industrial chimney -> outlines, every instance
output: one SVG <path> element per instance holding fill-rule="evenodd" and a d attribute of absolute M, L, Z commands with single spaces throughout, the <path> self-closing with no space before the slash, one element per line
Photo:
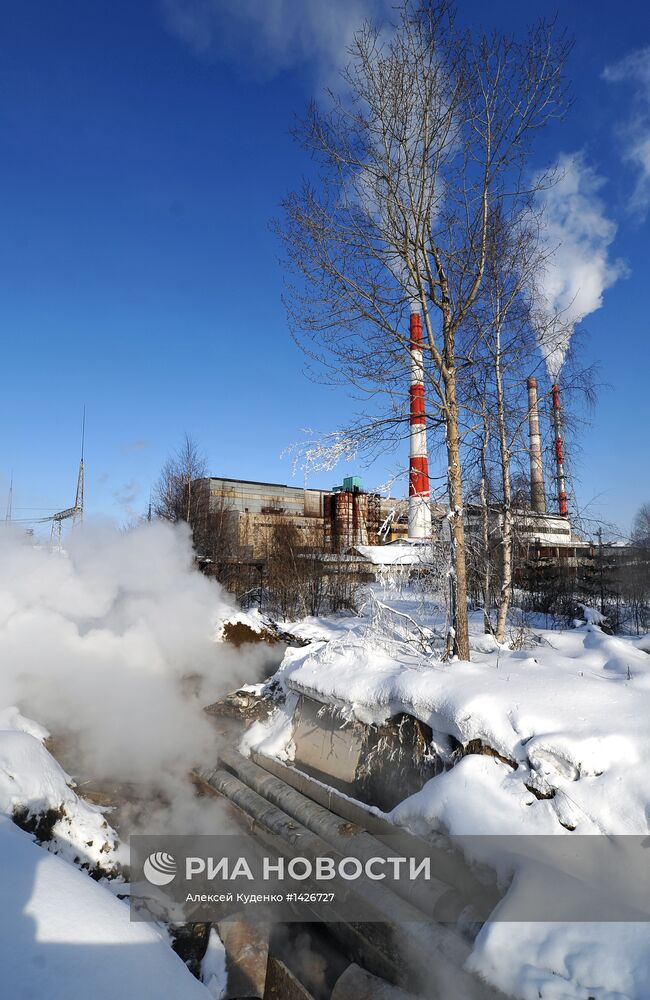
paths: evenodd
<path fill-rule="evenodd" d="M 530 376 L 527 381 L 530 448 L 530 464 L 531 502 L 532 508 L 536 513 L 545 514 L 546 509 L 541 440 L 538 405 L 537 382 L 535 376 Z"/>
<path fill-rule="evenodd" d="M 422 357 L 422 324 L 418 305 L 412 303 L 410 317 L 410 347 L 411 369 L 410 400 L 410 448 L 409 481 L 408 536 L 411 539 L 429 539 L 432 533 L 429 480 L 424 399 L 424 373 Z"/>
<path fill-rule="evenodd" d="M 559 513 L 561 517 L 566 517 L 568 513 L 566 487 L 564 467 L 564 458 L 560 398 L 560 391 L 559 386 L 556 382 L 552 387 L 552 410 L 555 435 L 555 451 L 557 475 L 558 503 Z"/>

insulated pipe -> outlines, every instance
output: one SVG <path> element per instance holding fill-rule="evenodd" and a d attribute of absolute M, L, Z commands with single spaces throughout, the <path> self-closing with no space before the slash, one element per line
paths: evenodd
<path fill-rule="evenodd" d="M 409 474 L 408 537 L 414 539 L 430 539 L 432 534 L 430 498 L 424 394 L 424 372 L 422 356 L 422 323 L 418 305 L 412 303 L 410 317 L 410 349 L 411 371 L 410 396 L 410 449 Z"/>
<path fill-rule="evenodd" d="M 311 777 L 295 766 L 287 766 L 275 758 L 269 757 L 252 750 L 250 760 L 299 792 L 306 798 L 322 806 L 339 817 L 362 828 L 381 842 L 383 848 L 394 846 L 398 837 L 404 844 L 404 853 L 414 856 L 430 856 L 444 874 L 444 881 L 465 897 L 473 900 L 475 908 L 480 899 L 479 911 L 489 914 L 502 898 L 503 893 L 498 892 L 493 873 L 487 868 L 482 868 L 480 881 L 475 875 L 462 856 L 452 849 L 452 844 L 437 837 L 436 844 L 421 840 L 402 828 L 396 826 L 376 813 L 328 785 Z"/>
<path fill-rule="evenodd" d="M 477 979 L 464 968 L 470 949 L 459 933 L 444 925 L 423 919 L 421 912 L 381 883 L 364 879 L 349 884 L 348 895 L 362 901 L 380 923 L 373 924 L 374 932 L 389 963 L 398 959 L 402 948 L 407 942 L 413 956 L 421 955 L 427 965 L 433 964 L 442 977 L 454 987 L 454 996 L 462 996 L 464 1000 L 496 1000 L 504 997 L 500 991 Z M 338 856 L 338 852 L 326 841 L 276 807 L 229 772 L 217 769 L 207 777 L 207 783 L 255 821 L 254 832 L 256 837 L 264 842 L 270 834 L 271 840 L 284 842 L 285 848 L 291 855 L 312 858 Z M 337 910 L 338 898 L 332 906 L 331 918 L 341 917 Z M 409 953 L 403 972 L 411 972 L 412 959 Z"/>
<path fill-rule="evenodd" d="M 343 824 L 340 818 L 327 809 L 311 800 L 236 751 L 221 749 L 219 753 L 219 763 L 233 771 L 240 780 L 321 837 L 342 854 L 352 854 L 365 862 L 371 858 L 388 856 L 392 851 L 363 829 L 351 823 Z M 426 886 L 420 886 L 416 883 L 397 883 L 390 888 L 398 894 L 402 895 L 432 918 L 445 923 L 457 923 L 468 901 L 449 885 L 433 876 Z"/>
<path fill-rule="evenodd" d="M 225 948 L 228 970 L 226 991 L 221 993 L 222 1000 L 261 1000 L 265 995 L 270 934 L 270 923 L 247 918 L 246 913 L 239 913 L 218 922 L 218 934 Z"/>
<path fill-rule="evenodd" d="M 555 383 L 552 387 L 552 411 L 555 436 L 555 453 L 557 474 L 558 506 L 560 516 L 567 517 L 568 512 L 566 486 L 564 466 L 564 451 L 563 447 L 560 393 L 559 385 Z"/>
<path fill-rule="evenodd" d="M 538 405 L 537 380 L 535 376 L 530 376 L 527 381 L 530 446 L 530 469 L 531 491 L 531 504 L 534 511 L 540 514 L 546 514 L 546 509 L 540 426 Z"/>
<path fill-rule="evenodd" d="M 406 993 L 401 989 L 375 976 L 353 962 L 343 973 L 336 982 L 331 995 L 331 1000 L 419 1000 L 413 993 Z"/>

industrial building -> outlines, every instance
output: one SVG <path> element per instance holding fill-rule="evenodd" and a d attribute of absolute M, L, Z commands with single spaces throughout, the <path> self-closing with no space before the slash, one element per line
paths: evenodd
<path fill-rule="evenodd" d="M 358 544 L 376 545 L 404 538 L 408 531 L 408 513 L 404 502 L 363 491 L 359 477 L 347 477 L 341 486 L 328 490 L 311 489 L 283 484 L 210 477 L 197 480 L 192 483 L 193 504 L 202 517 L 218 523 L 218 532 L 224 543 L 224 547 L 240 558 L 251 560 L 264 559 L 278 526 L 288 525 L 300 533 L 302 544 L 306 547 L 327 552 L 344 552 Z"/>
<path fill-rule="evenodd" d="M 331 490 L 311 489 L 281 484 L 213 477 L 198 479 L 191 484 L 195 530 L 197 521 L 205 523 L 204 538 L 219 538 L 219 560 L 250 564 L 266 560 L 281 528 L 293 532 L 293 547 L 325 555 L 335 553 L 367 562 L 368 566 L 395 563 L 395 554 L 385 548 L 392 543 L 401 543 L 400 561 L 420 563 L 423 552 L 443 543 L 441 532 L 446 508 L 430 501 L 424 379 L 422 353 L 422 323 L 418 305 L 411 306 L 409 326 L 410 359 L 409 480 L 408 502 L 365 491 L 359 478 L 352 475 Z M 551 392 L 557 490 L 558 513 L 547 511 L 536 378 L 532 375 L 527 381 L 530 467 L 530 503 L 514 511 L 514 530 L 517 559 L 558 562 L 575 566 L 582 557 L 589 557 L 592 546 L 573 532 L 568 516 L 559 385 L 553 385 Z M 482 532 L 483 510 L 470 504 L 465 507 L 466 531 L 477 538 Z M 489 535 L 499 543 L 501 512 L 497 506 L 489 511 Z M 408 546 L 421 546 L 418 556 L 410 554 Z"/>

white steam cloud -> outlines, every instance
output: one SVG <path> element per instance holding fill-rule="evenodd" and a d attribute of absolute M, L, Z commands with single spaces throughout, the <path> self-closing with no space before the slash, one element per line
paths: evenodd
<path fill-rule="evenodd" d="M 601 307 L 605 290 L 614 284 L 627 271 L 621 260 L 611 260 L 610 248 L 617 231 L 616 225 L 607 215 L 600 193 L 605 181 L 586 161 L 582 153 L 572 155 L 562 154 L 556 163 L 558 182 L 538 194 L 538 206 L 542 211 L 541 240 L 546 257 L 545 264 L 536 278 L 535 298 L 538 310 L 539 343 L 551 380 L 556 380 L 564 362 L 573 330 L 584 318 Z"/>
<path fill-rule="evenodd" d="M 79 741 L 85 775 L 132 781 L 157 790 L 176 810 L 177 831 L 165 826 L 169 832 L 194 832 L 186 811 L 194 798 L 186 775 L 194 766 L 214 762 L 216 753 L 215 732 L 202 708 L 245 680 L 256 680 L 269 653 L 267 646 L 244 653 L 214 639 L 221 623 L 237 610 L 222 588 L 193 569 L 189 533 L 180 527 L 153 522 L 127 532 L 87 526 L 72 533 L 68 552 L 50 551 L 8 527 L 0 536 L 0 707 L 17 704 L 23 713 L 48 727 L 54 735 L 74 734 Z"/>
<path fill-rule="evenodd" d="M 346 61 L 346 50 L 364 20 L 384 14 L 392 8 L 388 0 L 255 0 L 240 0 L 227 4 L 220 0 L 161 0 L 167 27 L 200 55 L 219 54 L 246 63 L 250 71 L 271 77 L 282 71 L 307 62 L 315 64 L 320 74 L 326 76 Z"/>
<path fill-rule="evenodd" d="M 606 68 L 603 75 L 605 80 L 615 83 L 630 82 L 635 85 L 633 101 L 629 118 L 623 125 L 620 131 L 623 159 L 634 167 L 637 172 L 637 182 L 631 199 L 630 208 L 644 216 L 650 207 L 650 45 L 631 53 L 620 61 Z"/>

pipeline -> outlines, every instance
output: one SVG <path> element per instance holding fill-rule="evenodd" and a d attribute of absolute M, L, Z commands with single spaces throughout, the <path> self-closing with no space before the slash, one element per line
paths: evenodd
<path fill-rule="evenodd" d="M 415 996 L 389 984 L 377 978 L 353 963 L 345 971 L 336 982 L 330 1000 L 418 1000 Z"/>
<path fill-rule="evenodd" d="M 482 900 L 481 911 L 490 912 L 502 898 L 502 893 L 498 890 L 493 871 L 481 865 L 480 880 L 476 877 L 463 858 L 442 835 L 436 837 L 436 843 L 425 841 L 414 835 L 397 827 L 376 811 L 371 811 L 364 805 L 295 767 L 288 766 L 276 759 L 252 750 L 250 759 L 263 769 L 344 820 L 361 827 L 387 846 L 394 846 L 397 835 L 404 843 L 404 853 L 413 856 L 430 856 L 438 866 L 438 870 L 444 871 L 444 881 L 467 899 Z"/>
<path fill-rule="evenodd" d="M 361 925 L 347 923 L 341 918 L 341 923 L 328 925 L 362 956 L 364 965 L 374 973 L 392 982 L 405 981 L 408 988 L 417 988 L 417 976 L 413 956 L 419 956 L 431 969 L 431 957 L 435 956 L 432 969 L 447 983 L 453 982 L 458 995 L 469 1000 L 495 1000 L 503 995 L 463 970 L 471 947 L 458 930 L 423 919 L 422 911 L 380 883 L 363 881 L 350 888 L 350 896 L 362 902 L 365 909 L 374 914 L 379 922 Z M 230 772 L 219 768 L 202 776 L 210 787 L 235 805 L 259 839 L 286 854 L 309 857 L 336 856 L 341 853 L 329 843 L 334 837 L 333 823 L 325 821 L 318 806 L 290 788 L 281 789 L 254 775 L 254 781 L 265 791 L 262 795 Z M 246 768 L 237 763 L 240 773 L 251 779 L 250 762 L 244 761 Z M 291 814 L 286 806 L 308 820 L 316 832 Z M 264 797 L 269 792 L 286 808 L 280 808 Z M 409 944 L 410 958 L 402 959 L 404 942 Z M 345 854 L 354 853 L 346 837 Z M 449 898 L 449 890 L 440 895 L 439 902 Z M 437 998 L 448 995 L 436 992 L 429 995 Z M 362 844 L 367 849 L 369 842 L 363 839 Z"/>
<path fill-rule="evenodd" d="M 324 839 L 342 855 L 351 854 L 365 862 L 371 858 L 388 856 L 395 853 L 395 844 L 391 849 L 356 824 L 349 822 L 342 824 L 341 819 L 322 806 L 312 801 L 237 752 L 222 750 L 219 755 L 220 763 L 235 774 L 250 787 Z M 392 890 L 414 904 L 434 920 L 446 923 L 457 923 L 469 903 L 458 891 L 439 879 L 431 879 L 425 887 L 415 884 L 397 882 Z M 396 831 L 394 840 L 400 836 Z"/>

